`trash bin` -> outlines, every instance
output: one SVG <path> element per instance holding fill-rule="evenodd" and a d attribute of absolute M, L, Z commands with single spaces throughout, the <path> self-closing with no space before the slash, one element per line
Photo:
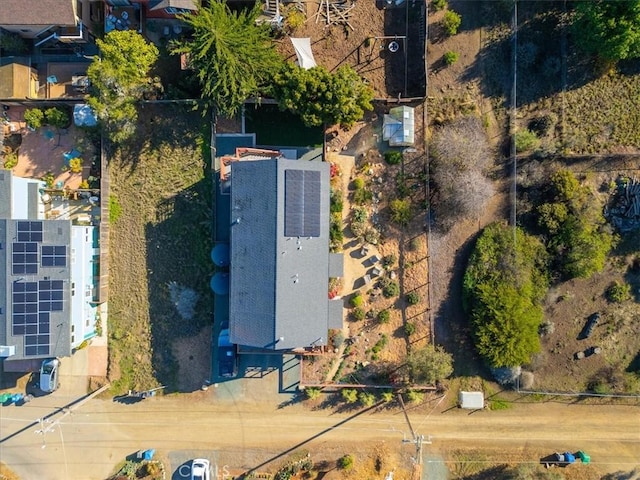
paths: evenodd
<path fill-rule="evenodd" d="M 137 457 L 139 459 L 145 460 L 147 461 L 152 460 L 155 453 L 155 449 L 150 449 L 142 451 L 142 450 L 138 452 Z"/>
<path fill-rule="evenodd" d="M 0 404 L 3 404 L 8 403 L 12 396 L 12 394 L 10 393 L 3 393 L 5 394 L 0 394 Z"/>

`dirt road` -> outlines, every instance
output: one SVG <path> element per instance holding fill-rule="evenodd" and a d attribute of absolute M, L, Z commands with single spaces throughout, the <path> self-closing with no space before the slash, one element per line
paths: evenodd
<path fill-rule="evenodd" d="M 273 404 L 256 402 L 249 398 L 226 400 L 216 399 L 216 391 L 188 395 L 152 398 L 133 405 L 124 405 L 107 400 L 93 400 L 55 424 L 45 435 L 33 433 L 41 428 L 33 419 L 45 414 L 52 407 L 2 408 L 0 458 L 25 479 L 105 479 L 119 460 L 141 449 L 155 448 L 158 454 L 171 459 L 172 474 L 183 460 L 196 455 L 208 456 L 222 462 L 231 457 L 242 468 L 253 468 L 277 456 L 299 448 L 306 448 L 315 452 L 331 445 L 339 444 L 345 447 L 383 441 L 391 448 L 400 448 L 403 435 L 408 430 L 401 412 L 394 410 L 378 413 L 371 410 L 337 414 L 322 410 L 313 411 L 301 405 L 279 408 Z M 443 412 L 411 411 L 410 417 L 418 433 L 431 436 L 433 444 L 425 446 L 425 454 L 456 448 L 472 447 L 501 452 L 503 462 L 529 453 L 535 462 L 536 456 L 555 451 L 584 449 L 591 454 L 594 462 L 603 471 L 628 471 L 640 463 L 640 406 L 592 406 L 577 404 L 535 403 L 497 412 L 482 411 L 471 414 L 455 409 Z M 257 449 L 263 453 L 262 458 L 254 453 Z M 10 436 L 22 428 L 22 433 Z"/>

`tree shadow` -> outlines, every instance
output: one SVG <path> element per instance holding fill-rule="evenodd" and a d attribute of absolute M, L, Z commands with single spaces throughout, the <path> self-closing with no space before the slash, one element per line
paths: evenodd
<path fill-rule="evenodd" d="M 178 365 L 171 348 L 174 338 L 195 336 L 212 318 L 213 295 L 209 286 L 209 280 L 214 268 L 210 255 L 212 245 L 212 213 L 213 183 L 210 170 L 205 166 L 205 174 L 203 179 L 158 204 L 155 221 L 148 223 L 145 229 L 149 313 L 151 324 L 151 341 L 153 353 L 153 366 L 159 382 L 167 386 L 169 391 L 178 389 Z M 199 385 L 192 385 L 193 390 L 199 389 Z"/>
<path fill-rule="evenodd" d="M 462 286 L 465 269 L 476 242 L 481 232 L 478 232 L 465 241 L 455 254 L 454 263 L 447 288 L 447 295 L 443 300 L 435 313 L 434 324 L 436 342 L 453 354 L 454 376 L 480 376 L 484 378 L 490 378 L 489 373 L 475 349 L 470 326 L 461 301 L 463 297 Z"/>

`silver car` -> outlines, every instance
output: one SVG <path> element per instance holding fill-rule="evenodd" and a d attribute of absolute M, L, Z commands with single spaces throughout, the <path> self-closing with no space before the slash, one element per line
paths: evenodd
<path fill-rule="evenodd" d="M 47 359 L 42 362 L 40 373 L 39 385 L 41 390 L 46 393 L 50 393 L 55 391 L 59 385 L 58 379 L 60 362 L 56 357 L 52 359 Z"/>

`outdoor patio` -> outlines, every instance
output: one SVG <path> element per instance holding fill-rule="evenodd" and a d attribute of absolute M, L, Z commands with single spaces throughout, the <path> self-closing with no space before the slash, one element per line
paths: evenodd
<path fill-rule="evenodd" d="M 52 188 L 74 190 L 79 188 L 82 181 L 88 178 L 91 166 L 90 161 L 93 155 L 91 151 L 80 151 L 79 146 L 87 143 L 83 140 L 84 133 L 72 125 L 59 131 L 51 127 L 42 127 L 33 132 L 24 126 L 24 107 L 11 107 L 9 114 L 12 122 L 15 118 L 16 125 L 21 127 L 19 132 L 22 136 L 22 142 L 19 148 L 18 164 L 12 169 L 15 176 L 30 178 L 44 178 L 49 172 L 53 177 Z M 74 173 L 69 169 L 69 161 L 64 154 L 75 149 L 78 153 L 78 157 L 83 160 L 82 172 Z"/>
<path fill-rule="evenodd" d="M 38 94 L 38 98 L 59 98 L 82 97 L 86 94 L 89 83 L 86 73 L 89 64 L 88 62 L 60 63 L 50 63 L 46 63 L 46 69 L 38 69 L 38 81 L 39 85 Z"/>

